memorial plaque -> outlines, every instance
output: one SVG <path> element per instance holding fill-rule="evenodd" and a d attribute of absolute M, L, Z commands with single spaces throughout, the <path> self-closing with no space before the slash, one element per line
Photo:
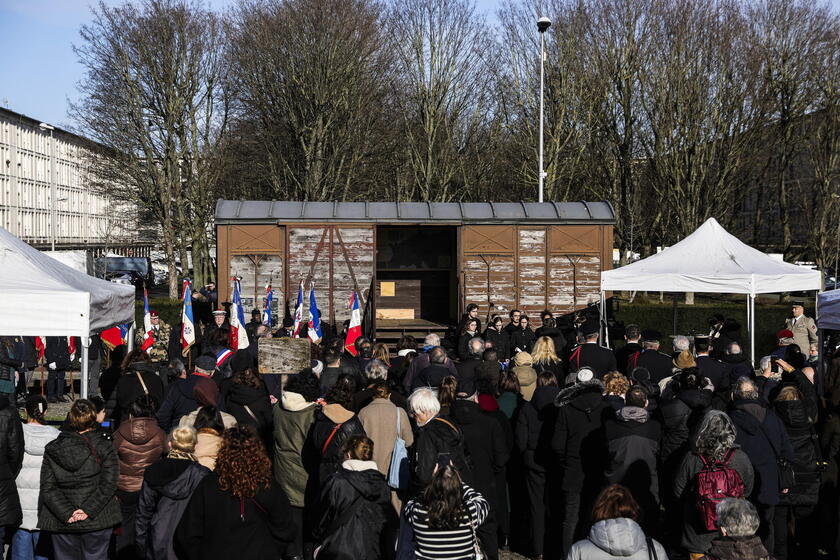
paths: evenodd
<path fill-rule="evenodd" d="M 263 374 L 298 374 L 301 370 L 311 367 L 311 358 L 310 341 L 306 338 L 295 338 L 281 337 L 283 338 L 260 339 L 258 356 L 259 372 Z"/>

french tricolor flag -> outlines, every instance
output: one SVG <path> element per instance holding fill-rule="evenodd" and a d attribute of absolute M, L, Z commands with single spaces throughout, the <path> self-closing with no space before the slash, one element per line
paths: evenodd
<path fill-rule="evenodd" d="M 218 352 L 216 356 L 217 363 L 217 367 L 221 367 L 223 363 L 233 355 L 233 351 L 230 349 L 224 348 Z M 247 336 L 246 339 L 247 341 Z"/>
<path fill-rule="evenodd" d="M 295 338 L 299 338 L 303 320 L 303 281 L 301 280 L 299 288 L 294 316 L 294 321 L 292 337 Z"/>
<path fill-rule="evenodd" d="M 185 279 L 183 283 L 183 291 L 182 295 L 183 303 L 181 320 L 182 322 L 181 341 L 182 347 L 182 356 L 187 356 L 191 347 L 195 342 L 195 327 L 193 317 L 192 302 L 191 285 L 189 280 Z"/>
<path fill-rule="evenodd" d="M 232 306 L 230 312 L 231 318 L 230 322 L 231 326 L 229 337 L 229 343 L 232 350 L 246 349 L 249 345 L 249 341 L 245 327 L 245 322 L 244 311 L 241 303 L 240 280 L 235 277 L 232 278 L 233 286 L 233 297 Z"/>
<path fill-rule="evenodd" d="M 148 301 L 147 290 L 144 288 L 143 298 L 144 296 L 144 334 L 143 341 L 140 348 L 141 350 L 145 351 L 152 346 L 155 342 L 153 330 L 151 322 L 151 316 Z"/>
<path fill-rule="evenodd" d="M 355 357 L 357 353 L 355 346 L 355 341 L 362 336 L 361 327 L 361 318 L 357 293 L 354 291 L 351 296 L 351 300 L 350 304 L 351 310 L 351 316 L 345 342 L 345 349 Z"/>

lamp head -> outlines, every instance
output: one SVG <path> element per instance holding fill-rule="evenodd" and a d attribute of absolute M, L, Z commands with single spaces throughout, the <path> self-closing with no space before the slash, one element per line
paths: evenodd
<path fill-rule="evenodd" d="M 537 24 L 539 33 L 543 33 L 550 27 L 551 23 L 550 19 L 542 15 L 538 20 Z"/>

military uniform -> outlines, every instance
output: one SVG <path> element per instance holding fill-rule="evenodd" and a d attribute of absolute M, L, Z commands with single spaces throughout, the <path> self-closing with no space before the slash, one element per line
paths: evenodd
<path fill-rule="evenodd" d="M 793 332 L 794 343 L 798 345 L 803 354 L 807 357 L 810 351 L 810 344 L 818 342 L 817 329 L 814 319 L 807 317 L 803 314 L 797 318 L 788 318 L 785 323 L 785 327 Z"/>
<path fill-rule="evenodd" d="M 154 340 L 153 345 L 146 350 L 147 353 L 153 362 L 167 362 L 169 358 L 168 353 L 168 347 L 172 330 L 172 327 L 160 319 L 157 327 L 153 326 L 152 329 Z M 145 333 L 138 332 L 136 338 L 136 344 L 139 348 L 143 344 L 143 340 Z"/>
<path fill-rule="evenodd" d="M 600 379 L 610 371 L 616 371 L 616 359 L 614 353 L 610 350 L 601 346 L 596 342 L 590 342 L 576 346 L 572 351 L 569 358 L 569 362 L 570 368 L 574 371 L 586 366 L 592 369 L 596 377 Z"/>
<path fill-rule="evenodd" d="M 628 360 L 627 371 L 629 376 L 636 367 L 642 367 L 646 369 L 650 372 L 650 378 L 652 382 L 657 383 L 663 379 L 671 376 L 673 372 L 673 365 L 672 358 L 668 355 L 653 349 L 644 349 L 631 356 Z"/>

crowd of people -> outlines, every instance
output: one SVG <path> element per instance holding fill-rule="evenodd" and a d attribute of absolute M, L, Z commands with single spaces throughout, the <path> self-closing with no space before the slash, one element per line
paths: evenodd
<path fill-rule="evenodd" d="M 313 346 L 312 367 L 285 377 L 258 375 L 253 347 L 219 360 L 229 325 L 221 312 L 189 368 L 180 357 L 162 363 L 138 348 L 125 356 L 111 390 L 74 402 L 62 426 L 48 425 L 47 410 L 56 398 L 28 395 L 22 421 L 9 394 L 0 394 L 0 526 L 12 559 L 343 559 L 496 560 L 505 549 L 536 559 L 685 558 L 709 560 L 836 557 L 838 532 L 837 456 L 840 449 L 840 361 L 818 375 L 816 329 L 797 301 L 791 318 L 777 335 L 777 349 L 753 366 L 742 350 L 738 324 L 719 315 L 711 318 L 709 334 L 673 337 L 673 354 L 661 352 L 662 333 L 626 324 L 622 343 L 612 350 L 601 343 L 601 323 L 582 314 L 566 325 L 545 310 L 535 331 L 526 315 L 515 310 L 482 326 L 477 306 L 469 305 L 454 339 L 402 337 L 395 350 L 361 337 L 349 348 L 341 337 Z M 255 318 L 248 331 L 255 347 L 272 332 Z M 10 358 L 1 364 L 13 371 L 23 365 Z"/>

